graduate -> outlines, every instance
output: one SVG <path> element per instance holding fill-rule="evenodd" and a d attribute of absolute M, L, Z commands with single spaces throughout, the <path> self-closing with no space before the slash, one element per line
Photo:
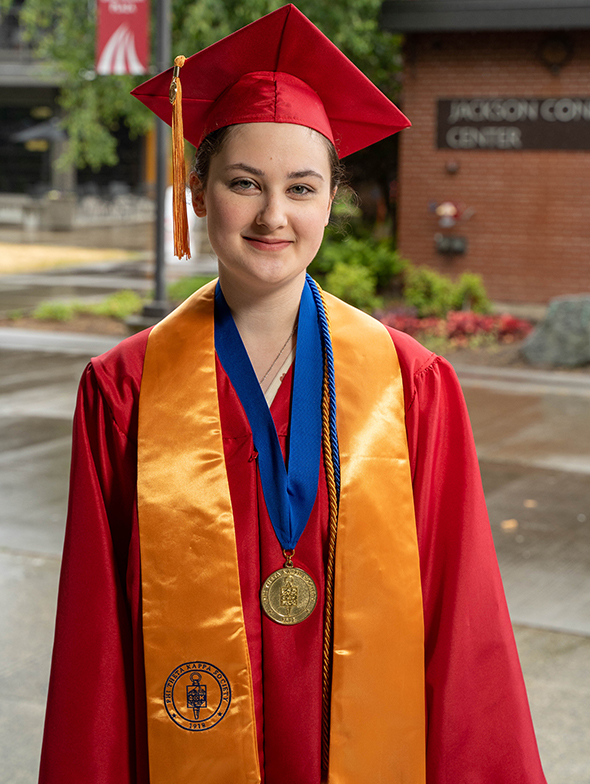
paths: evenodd
<path fill-rule="evenodd" d="M 89 364 L 81 381 L 75 420 L 70 500 L 40 778 L 41 784 L 515 784 L 545 783 L 492 542 L 470 426 L 460 388 L 450 365 L 412 340 L 321 291 L 306 272 L 321 243 L 342 173 L 339 159 L 410 125 L 402 113 L 295 8 L 287 5 L 148 81 L 133 93 L 173 127 L 176 155 L 177 255 L 188 247 L 183 214 L 182 134 L 199 149 L 190 179 L 195 212 L 207 220 L 210 241 L 219 261 L 219 276 L 151 330 L 137 334 Z"/>

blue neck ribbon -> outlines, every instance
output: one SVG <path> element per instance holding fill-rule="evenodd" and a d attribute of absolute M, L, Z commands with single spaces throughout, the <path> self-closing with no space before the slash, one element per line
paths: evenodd
<path fill-rule="evenodd" d="M 307 281 L 302 293 L 299 311 L 287 459 L 284 460 L 273 419 L 261 388 L 228 306 L 218 283 L 215 294 L 215 345 L 218 357 L 240 400 L 252 429 L 254 444 L 257 451 L 263 492 L 270 519 L 280 544 L 284 550 L 293 550 L 305 528 L 317 497 L 322 434 L 321 404 L 323 376 L 323 357 L 317 311 L 310 285 Z"/>

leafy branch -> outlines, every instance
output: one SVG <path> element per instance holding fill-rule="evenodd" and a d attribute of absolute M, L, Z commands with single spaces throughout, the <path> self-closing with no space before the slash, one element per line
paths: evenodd
<path fill-rule="evenodd" d="M 60 163 L 64 165 L 89 166 L 94 170 L 117 163 L 117 141 L 112 132 L 122 123 L 126 125 L 132 138 L 145 134 L 153 125 L 153 115 L 129 93 L 145 77 L 129 76 L 98 76 L 94 70 L 96 20 L 94 0 L 25 0 L 20 11 L 20 22 L 24 38 L 28 41 L 37 57 L 59 73 L 63 80 L 58 101 L 62 110 L 61 122 L 69 137 L 69 144 Z M 397 91 L 396 73 L 400 68 L 399 39 L 379 30 L 377 20 L 381 0 L 342 0 L 337 3 L 318 3 L 313 0 L 301 0 L 297 5 L 333 42 L 391 98 Z M 173 0 L 172 52 L 190 55 L 284 4 L 281 0 Z M 302 57 L 312 56 L 302 44 Z M 9 6 L 9 0 L 0 0 L 0 7 Z M 152 22 L 152 38 L 156 32 Z"/>

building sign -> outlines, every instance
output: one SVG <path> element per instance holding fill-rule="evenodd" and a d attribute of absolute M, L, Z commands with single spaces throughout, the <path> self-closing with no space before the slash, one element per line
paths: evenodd
<path fill-rule="evenodd" d="M 437 145 L 438 149 L 473 150 L 590 150 L 590 97 L 527 98 L 501 97 L 438 100 Z"/>
<path fill-rule="evenodd" d="M 113 74 L 144 74 L 148 72 L 149 58 L 149 0 L 97 0 L 96 71 L 100 75 Z"/>

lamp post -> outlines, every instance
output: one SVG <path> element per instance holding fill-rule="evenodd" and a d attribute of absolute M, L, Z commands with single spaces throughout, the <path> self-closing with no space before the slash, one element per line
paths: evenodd
<path fill-rule="evenodd" d="M 151 321 L 162 318 L 169 313 L 171 309 L 167 300 L 165 274 L 165 239 L 164 232 L 166 187 L 167 189 L 168 127 L 161 119 L 156 118 L 156 206 L 155 251 L 154 298 L 152 302 L 145 305 L 143 309 L 143 316 Z M 156 66 L 158 74 L 169 67 L 171 58 L 171 0 L 156 0 Z"/>

